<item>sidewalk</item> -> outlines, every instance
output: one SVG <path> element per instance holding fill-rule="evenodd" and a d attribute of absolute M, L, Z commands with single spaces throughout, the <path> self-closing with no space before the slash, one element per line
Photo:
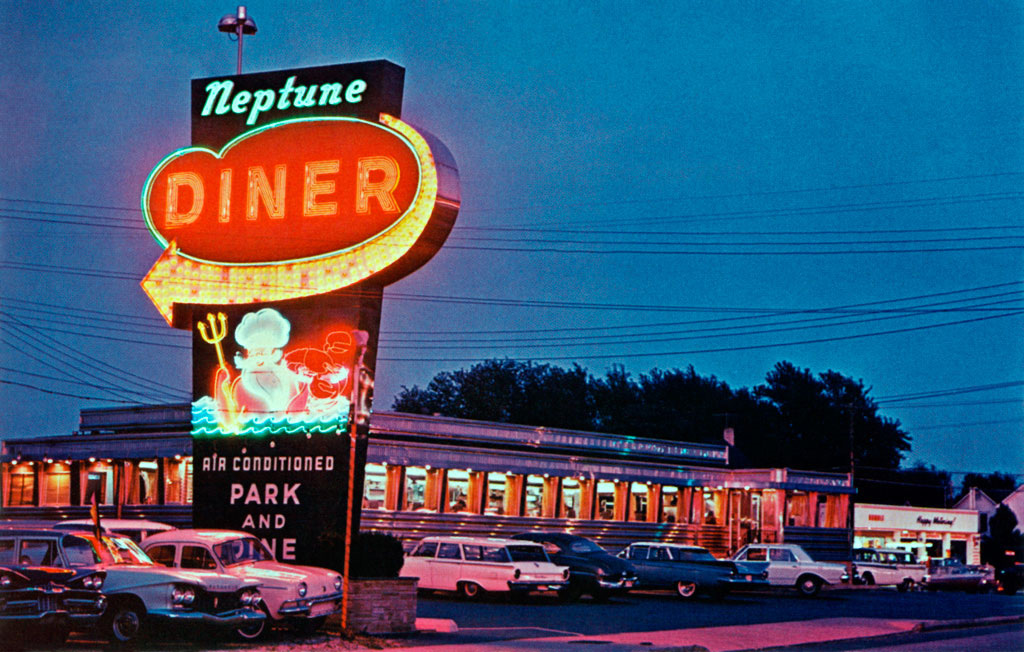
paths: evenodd
<path fill-rule="evenodd" d="M 650 650 L 689 652 L 734 652 L 900 634 L 909 632 L 952 627 L 965 627 L 1010 622 L 1024 622 L 1024 616 L 974 621 L 948 621 L 892 620 L 865 618 L 834 618 L 817 620 L 730 626 L 586 636 L 579 635 L 452 644 L 403 647 L 402 652 L 470 652 L 476 650 L 503 652 L 574 650 L 584 649 L 589 645 L 596 645 L 603 651 L 616 652 Z M 451 621 L 424 621 L 423 628 L 432 626 L 445 627 Z"/>

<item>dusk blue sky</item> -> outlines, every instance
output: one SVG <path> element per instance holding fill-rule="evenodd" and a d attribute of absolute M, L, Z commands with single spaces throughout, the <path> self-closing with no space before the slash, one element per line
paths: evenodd
<path fill-rule="evenodd" d="M 1022 274 L 1024 150 L 1024 11 L 1020 3 L 798 2 L 248 2 L 260 32 L 245 39 L 245 73 L 385 58 L 406 68 L 403 119 L 442 138 L 458 161 L 464 203 L 448 245 L 420 271 L 386 289 L 374 407 L 386 410 L 402 386 L 425 385 L 436 373 L 503 356 L 568 366 L 577 361 L 599 376 L 618 363 L 637 376 L 654 368 L 693 368 L 737 387 L 754 387 L 780 359 L 819 373 L 831 369 L 864 381 L 886 415 L 900 420 L 913 439 L 906 465 L 919 460 L 953 472 L 1024 472 L 1024 278 Z M 0 439 L 74 431 L 79 408 L 186 400 L 191 393 L 189 335 L 166 326 L 138 284 L 162 251 L 144 227 L 138 201 L 146 176 L 164 155 L 190 143 L 190 79 L 234 74 L 236 45 L 215 26 L 236 4 L 203 2 L 0 2 Z"/>

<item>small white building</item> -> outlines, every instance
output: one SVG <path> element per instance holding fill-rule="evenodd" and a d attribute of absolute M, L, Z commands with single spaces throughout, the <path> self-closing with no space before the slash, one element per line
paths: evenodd
<path fill-rule="evenodd" d="M 854 511 L 854 547 L 889 547 L 906 549 L 915 553 L 919 559 L 956 557 L 967 564 L 980 564 L 979 511 L 969 509 L 946 509 L 870 504 L 856 504 Z"/>
<path fill-rule="evenodd" d="M 953 505 L 953 509 L 966 509 L 977 510 L 980 514 L 979 530 L 981 534 L 990 534 L 989 522 L 1000 505 L 1006 505 L 1017 518 L 1018 528 L 1024 533 L 1024 485 L 1021 485 L 1000 501 L 995 499 L 979 488 L 972 487 Z M 996 495 L 1001 496 L 1002 492 Z"/>

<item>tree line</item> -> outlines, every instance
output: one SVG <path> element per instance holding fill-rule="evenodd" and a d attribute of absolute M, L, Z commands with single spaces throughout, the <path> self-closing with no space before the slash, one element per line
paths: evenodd
<path fill-rule="evenodd" d="M 654 369 L 635 378 L 618 365 L 597 377 L 576 363 L 568 368 L 526 361 L 491 359 L 463 369 L 438 373 L 424 388 L 403 386 L 391 407 L 395 411 L 690 442 L 722 444 L 725 429 L 732 429 L 735 445 L 731 453 L 734 466 L 788 468 L 845 473 L 851 470 L 851 453 L 858 502 L 939 507 L 950 506 L 955 490 L 950 473 L 919 463 L 909 469 L 900 467 L 911 446 L 911 439 L 898 420 L 882 415 L 864 382 L 832 370 L 816 373 L 786 361 L 776 363 L 759 386 L 734 388 L 713 376 L 701 376 L 692 365 L 684 369 Z M 1011 485 L 1016 481 L 1012 476 L 968 474 L 963 486 Z"/>

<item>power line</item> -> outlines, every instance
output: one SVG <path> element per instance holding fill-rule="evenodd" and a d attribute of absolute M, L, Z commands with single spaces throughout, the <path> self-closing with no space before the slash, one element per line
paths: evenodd
<path fill-rule="evenodd" d="M 674 351 L 667 351 L 643 353 L 629 353 L 564 356 L 544 356 L 540 359 L 551 361 L 599 360 L 688 355 L 752 350 L 853 340 L 886 335 L 907 333 L 1005 318 L 1022 315 L 1024 311 L 1018 311 L 1003 315 L 989 316 L 934 324 L 833 337 L 753 345 Z M 447 363 L 480 361 L 480 357 L 462 358 L 402 358 L 381 356 L 377 360 L 391 362 L 438 362 Z"/>

